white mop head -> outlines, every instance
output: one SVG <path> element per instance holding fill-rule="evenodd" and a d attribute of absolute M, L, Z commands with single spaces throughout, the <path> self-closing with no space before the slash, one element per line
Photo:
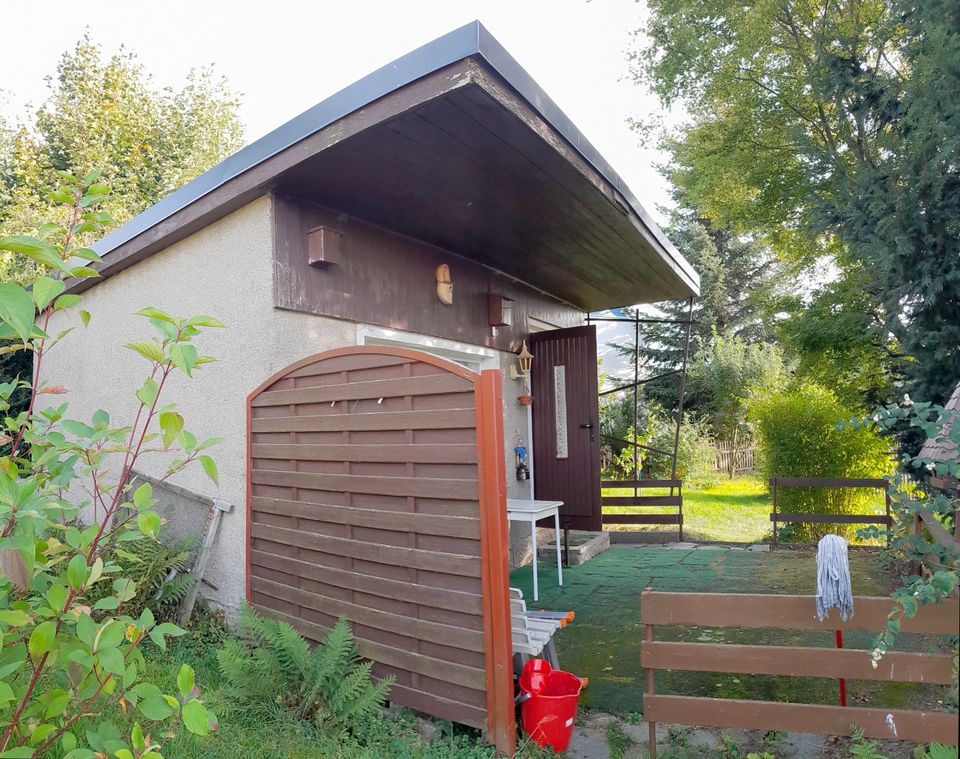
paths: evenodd
<path fill-rule="evenodd" d="M 825 619 L 830 608 L 837 608 L 843 622 L 853 616 L 853 600 L 851 580 L 849 568 L 847 542 L 837 535 L 827 535 L 819 541 L 817 555 L 817 584 L 816 607 L 817 618 L 821 621 Z"/>

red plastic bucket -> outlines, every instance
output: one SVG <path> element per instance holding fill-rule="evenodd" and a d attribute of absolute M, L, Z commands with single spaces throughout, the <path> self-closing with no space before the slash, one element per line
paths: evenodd
<path fill-rule="evenodd" d="M 527 662 L 519 680 L 522 701 L 521 706 L 521 724 L 524 731 L 541 748 L 549 747 L 558 754 L 567 750 L 572 734 L 580 693 L 584 685 L 582 679 L 570 673 L 551 669 L 549 664 L 542 660 L 534 659 Z"/>

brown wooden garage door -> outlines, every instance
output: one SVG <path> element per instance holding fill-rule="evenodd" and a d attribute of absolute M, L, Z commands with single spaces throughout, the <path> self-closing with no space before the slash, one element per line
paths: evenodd
<path fill-rule="evenodd" d="M 319 640 L 340 615 L 350 620 L 362 655 L 374 661 L 376 676 L 395 675 L 391 701 L 443 718 L 483 728 L 503 749 L 513 742 L 512 693 L 508 608 L 501 409 L 498 372 L 478 375 L 447 362 L 411 350 L 358 347 L 325 353 L 294 365 L 270 379 L 249 397 L 248 600 L 266 614 L 289 622 L 309 638 Z"/>

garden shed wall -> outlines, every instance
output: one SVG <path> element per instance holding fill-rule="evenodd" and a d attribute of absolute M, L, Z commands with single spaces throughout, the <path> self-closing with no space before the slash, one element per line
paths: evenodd
<path fill-rule="evenodd" d="M 222 520 L 218 541 L 206 575 L 213 587 L 202 587 L 203 594 L 230 611 L 243 600 L 243 557 L 245 553 L 245 402 L 247 394 L 274 373 L 296 361 L 328 349 L 357 344 L 357 325 L 351 321 L 275 308 L 273 290 L 273 238 L 271 198 L 267 194 L 83 293 L 83 307 L 93 315 L 88 328 L 81 327 L 76 313 L 54 315 L 51 333 L 72 325 L 77 328 L 44 359 L 43 374 L 45 384 L 66 386 L 70 394 L 56 398 L 70 403 L 70 417 L 87 420 L 99 407 L 109 411 L 115 424 L 129 424 L 136 407 L 134 395 L 146 376 L 147 363 L 122 345 L 152 337 L 152 326 L 133 312 L 152 305 L 179 317 L 205 313 L 220 319 L 227 328 L 210 331 L 196 340 L 200 352 L 219 359 L 196 373 L 192 381 L 176 373 L 163 397 L 177 403 L 189 430 L 199 437 L 222 437 L 225 441 L 212 451 L 220 470 L 219 488 L 209 481 L 197 465 L 171 480 L 174 484 L 209 498 L 217 496 L 233 504 L 235 510 Z M 504 375 L 504 444 L 508 466 L 508 497 L 530 497 L 529 483 L 516 482 L 510 464 L 517 430 L 526 438 L 526 417 L 515 398 L 520 386 L 507 377 L 513 354 L 497 352 Z M 162 477 L 170 457 L 153 453 L 142 460 L 138 468 L 150 477 Z"/>

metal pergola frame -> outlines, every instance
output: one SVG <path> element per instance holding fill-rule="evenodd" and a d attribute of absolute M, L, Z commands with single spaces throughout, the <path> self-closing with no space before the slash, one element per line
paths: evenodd
<path fill-rule="evenodd" d="M 694 298 L 687 298 L 687 319 L 663 319 L 647 317 L 640 318 L 639 311 L 634 310 L 634 317 L 603 317 L 587 314 L 587 324 L 606 322 L 633 323 L 634 327 L 634 381 L 598 393 L 600 397 L 627 390 L 633 389 L 634 403 L 633 428 L 636 436 L 639 425 L 639 393 L 641 386 L 652 382 L 677 377 L 678 407 L 675 420 L 674 443 L 672 452 L 654 448 L 606 434 L 601 433 L 601 438 L 613 442 L 618 442 L 633 446 L 634 472 L 634 480 L 640 480 L 640 449 L 661 455 L 668 455 L 672 456 L 671 479 L 676 479 L 679 438 L 684 409 L 685 386 L 693 321 L 692 317 Z M 640 378 L 639 356 L 640 324 L 678 324 L 686 327 L 682 363 L 680 369 L 671 370 L 648 378 Z"/>

